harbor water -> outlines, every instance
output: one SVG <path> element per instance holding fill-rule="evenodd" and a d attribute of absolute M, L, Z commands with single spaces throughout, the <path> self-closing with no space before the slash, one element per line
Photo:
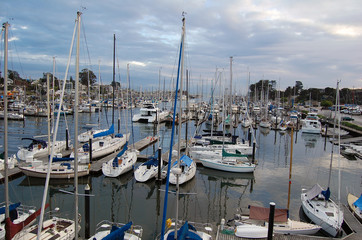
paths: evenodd
<path fill-rule="evenodd" d="M 256 129 L 252 131 L 257 147 L 255 158 L 258 164 L 254 174 L 242 174 L 223 172 L 205 168 L 198 164 L 195 178 L 180 187 L 179 216 L 183 219 L 191 221 L 218 224 L 222 218 L 228 220 L 233 218 L 235 213 L 247 213 L 248 205 L 269 206 L 269 202 L 275 202 L 277 208 L 286 208 L 288 199 L 289 172 L 291 148 L 291 132 L 282 133 L 271 130 Z M 137 183 L 131 172 L 118 178 L 108 178 L 100 174 L 79 179 L 78 193 L 84 193 L 85 186 L 89 184 L 91 188 L 89 229 L 91 236 L 94 232 L 98 223 L 103 220 L 125 223 L 132 220 L 134 224 L 143 226 L 143 239 L 154 239 L 161 231 L 165 189 L 165 183 L 157 183 L 153 180 L 146 183 Z M 330 141 L 320 135 L 304 134 L 300 132 L 293 132 L 293 143 L 290 218 L 297 220 L 301 217 L 301 205 L 300 194 L 303 187 L 308 188 L 318 183 L 323 187 L 327 187 L 332 148 Z M 336 202 L 338 197 L 338 168 L 341 172 L 340 200 L 342 204 L 346 204 L 347 192 L 359 196 L 362 191 L 362 175 L 361 168 L 362 160 L 350 160 L 338 155 L 338 148 L 334 147 L 331 184 L 332 197 Z M 9 155 L 17 152 L 19 146 L 28 145 L 20 138 L 47 135 L 47 125 L 46 118 L 27 117 L 24 121 L 9 121 L 8 136 Z M 21 202 L 26 205 L 40 207 L 43 193 L 45 180 L 23 176 L 9 182 L 10 202 Z M 59 190 L 65 190 L 70 192 L 74 191 L 73 180 L 67 180 L 50 181 L 48 200 L 51 209 L 58 207 L 62 216 L 74 217 L 74 196 Z M 118 132 L 117 119 L 120 114 L 121 120 L 120 133 L 131 132 L 130 144 L 144 138 L 154 134 L 155 128 L 153 124 L 131 123 L 131 110 L 126 110 L 115 111 L 115 128 Z M 103 111 L 100 118 L 98 113 L 79 113 L 79 126 L 83 128 L 87 124 L 99 124 L 101 128 L 108 128 L 112 122 L 112 111 Z M 70 115 L 65 119 L 62 115 L 59 127 L 58 140 L 65 140 L 65 127 L 70 129 L 70 135 L 73 140 L 74 117 Z M 170 149 L 171 127 L 161 123 L 160 128 L 160 143 L 163 152 Z M 81 227 L 80 236 L 85 239 L 85 201 L 84 196 L 79 196 L 79 212 L 81 216 Z M 169 193 L 167 213 L 167 218 L 175 218 L 175 197 L 174 193 Z M 244 139 L 248 136 L 248 131 L 239 127 L 231 130 Z M 188 136 L 192 136 L 196 130 L 193 120 L 188 122 Z M 151 146 L 140 153 L 144 155 L 152 155 L 157 146 Z M 4 125 L 1 119 L 0 130 L 0 142 L 3 146 Z M 0 202 L 4 202 L 4 184 L 0 188 Z M 187 124 L 183 124 L 182 138 Z M 175 190 L 175 186 L 170 186 L 171 191 Z M 80 128 L 80 132 L 86 131 Z M 138 109 L 132 110 L 137 113 Z"/>

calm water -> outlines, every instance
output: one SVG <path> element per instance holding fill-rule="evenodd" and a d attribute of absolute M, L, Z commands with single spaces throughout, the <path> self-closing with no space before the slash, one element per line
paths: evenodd
<path fill-rule="evenodd" d="M 256 137 L 258 148 L 256 154 L 258 165 L 254 174 L 244 174 L 226 173 L 204 168 L 199 165 L 195 179 L 179 188 L 182 193 L 196 193 L 181 195 L 179 208 L 180 216 L 191 221 L 219 223 L 222 218 L 231 219 L 236 212 L 245 210 L 250 203 L 268 207 L 270 201 L 275 202 L 277 207 L 287 208 L 289 166 L 291 147 L 291 133 L 281 134 L 275 131 L 263 132 L 256 130 Z M 140 225 L 144 228 L 143 239 L 154 239 L 156 235 L 160 233 L 163 210 L 164 192 L 157 189 L 165 189 L 164 184 L 158 185 L 153 181 L 146 183 L 136 183 L 132 172 L 116 179 L 106 178 L 102 175 L 83 178 L 79 181 L 79 193 L 84 192 L 84 188 L 87 183 L 91 186 L 92 193 L 90 211 L 90 234 L 94 233 L 96 224 L 102 220 L 125 222 L 132 220 L 134 224 Z M 292 219 L 299 219 L 301 187 L 311 187 L 316 181 L 322 186 L 326 186 L 328 182 L 328 173 L 332 145 L 321 136 L 303 134 L 294 132 L 292 184 L 290 214 Z M 30 178 L 23 176 L 10 182 L 10 198 L 12 202 L 20 201 L 24 204 L 40 207 L 45 180 Z M 18 146 L 29 144 L 21 141 L 22 137 L 47 134 L 46 118 L 33 118 L 29 117 L 23 122 L 9 121 L 9 154 L 16 153 Z M 362 192 L 362 176 L 361 167 L 362 161 L 351 161 L 340 156 L 342 185 L 341 190 L 341 202 L 346 204 L 346 196 L 348 192 L 358 195 Z M 73 191 L 73 181 L 51 181 L 50 191 L 48 199 L 52 209 L 59 207 L 62 213 L 71 217 L 74 210 L 74 196 L 62 193 L 59 189 Z M 153 134 L 154 129 L 153 125 L 143 124 L 133 124 L 134 140 L 136 141 Z M 332 194 L 336 200 L 338 181 L 337 161 L 338 156 L 334 154 L 331 188 Z M 83 127 L 87 123 L 98 123 L 98 114 L 92 114 L 80 113 L 79 127 Z M 162 145 L 164 149 L 169 147 L 171 128 L 161 125 Z M 84 197 L 79 197 L 79 210 L 82 217 L 80 236 L 85 237 L 85 222 Z M 175 196 L 170 193 L 167 214 L 168 218 L 173 218 L 175 214 Z M 111 111 L 107 111 L 107 118 L 106 113 L 102 112 L 101 123 L 102 128 L 108 127 L 107 122 L 111 123 Z M 65 139 L 65 122 L 63 117 L 60 124 L 59 139 Z M 73 116 L 67 116 L 67 122 L 73 139 Z M 242 137 L 246 136 L 247 132 L 238 127 L 235 133 Z M 0 184 L 0 202 L 4 199 L 4 186 Z M 141 153 L 152 155 L 154 147 L 150 147 Z M 194 131 L 194 124 L 190 121 L 189 128 L 189 137 Z M 127 115 L 122 117 L 121 133 L 127 131 L 123 120 Z M 1 139 L 0 144 L 3 145 L 3 121 L 1 121 Z M 131 131 L 131 124 L 128 120 L 128 131 Z M 121 115 L 127 111 L 123 110 Z"/>

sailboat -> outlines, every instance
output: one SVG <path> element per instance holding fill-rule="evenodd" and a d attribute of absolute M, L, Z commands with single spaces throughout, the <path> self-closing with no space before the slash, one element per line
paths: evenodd
<path fill-rule="evenodd" d="M 110 177 L 117 177 L 133 169 L 137 161 L 137 156 L 140 152 L 134 148 L 130 149 L 128 149 L 128 138 L 127 136 L 127 141 L 124 146 L 121 152 L 120 151 L 114 159 L 102 164 L 102 171 L 105 176 Z M 129 65 L 127 65 L 127 77 L 129 81 Z M 115 36 L 114 39 L 115 40 Z M 115 45 L 115 41 L 114 42 Z"/>
<path fill-rule="evenodd" d="M 145 182 L 155 177 L 158 173 L 159 163 L 158 159 L 158 155 L 159 151 L 156 151 L 155 155 L 148 158 L 148 161 L 147 161 L 143 163 L 139 166 L 137 168 L 134 172 L 134 176 L 137 182 Z"/>
<path fill-rule="evenodd" d="M 310 219 L 316 224 L 321 226 L 323 230 L 333 237 L 337 236 L 341 232 L 341 228 L 343 221 L 343 212 L 340 206 L 333 201 L 330 197 L 330 190 L 329 185 L 330 185 L 334 145 L 332 145 L 331 162 L 330 160 L 329 176 L 328 185 L 327 189 L 323 189 L 319 184 L 315 184 L 311 189 L 302 189 L 301 199 L 304 212 L 307 216 Z M 339 82 L 337 82 L 336 97 L 336 106 L 339 106 Z M 337 117 L 340 118 L 339 110 L 337 110 L 334 121 L 334 128 L 336 128 Z M 340 158 L 340 145 L 338 147 L 338 163 Z M 340 144 L 340 135 L 338 138 Z M 340 168 L 339 170 L 339 177 L 340 175 Z M 340 183 L 340 177 L 339 179 L 339 185 Z M 340 186 L 337 188 L 340 189 Z"/>
<path fill-rule="evenodd" d="M 181 79 L 180 88 L 180 93 L 182 93 L 183 60 L 184 45 L 185 31 L 185 19 L 183 16 L 182 21 L 183 23 L 181 39 L 179 60 L 177 78 L 175 96 L 172 127 L 171 139 L 169 157 L 169 162 L 167 168 L 167 173 L 166 186 L 162 226 L 160 238 L 162 239 L 180 239 L 177 237 L 188 237 L 192 239 L 203 239 L 208 240 L 212 238 L 210 234 L 211 234 L 212 228 L 205 228 L 201 230 L 201 226 L 198 230 L 192 225 L 186 220 L 180 228 L 181 223 L 178 218 L 178 209 L 176 208 L 176 220 L 167 220 L 168 229 L 166 233 L 166 216 L 167 208 L 168 192 L 170 176 L 171 166 L 172 151 L 174 131 L 175 130 L 176 110 L 177 100 L 179 79 Z M 176 201 L 179 199 L 179 182 L 178 184 L 179 177 L 177 177 L 181 174 L 180 163 L 182 161 L 178 161 L 177 165 L 175 165 L 179 167 L 173 169 L 174 174 L 176 174 Z M 179 128 L 181 128 L 181 124 L 179 124 Z M 178 202 L 175 203 L 178 207 Z M 179 132 L 179 139 L 180 137 L 180 131 Z M 181 105 L 179 110 L 181 111 Z M 178 155 L 180 155 L 179 152 L 178 150 Z"/>

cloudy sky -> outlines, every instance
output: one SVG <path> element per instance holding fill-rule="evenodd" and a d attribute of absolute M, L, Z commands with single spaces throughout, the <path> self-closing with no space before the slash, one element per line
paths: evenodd
<path fill-rule="evenodd" d="M 164 80 L 167 89 L 175 76 L 182 23 L 182 12 L 186 12 L 186 32 L 185 65 L 190 71 L 193 91 L 201 91 L 201 83 L 207 89 L 217 70 L 220 81 L 228 84 L 230 77 L 230 57 L 233 56 L 232 73 L 234 91 L 244 93 L 248 83 L 248 75 L 250 71 L 250 83 L 264 79 L 277 80 L 282 90 L 298 81 L 302 81 L 304 88 L 314 87 L 318 88 L 335 87 L 337 79 L 342 80 L 341 87 L 362 88 L 362 13 L 361 2 L 357 0 L 323 0 L 319 1 L 311 0 L 296 1 L 290 0 L 126 0 L 107 0 L 101 1 L 91 0 L 53 1 L 39 0 L 35 1 L 23 0 L 1 0 L 0 5 L 0 19 L 2 23 L 8 21 L 11 25 L 9 35 L 9 69 L 16 70 L 24 78 L 38 79 L 45 72 L 52 72 L 53 56 L 56 60 L 56 76 L 60 78 L 64 77 L 77 11 L 82 11 L 81 50 L 81 68 L 91 68 L 98 77 L 99 65 L 102 83 L 110 83 L 112 78 L 113 34 L 116 34 L 116 57 L 119 67 L 116 79 L 125 84 L 126 67 L 129 62 L 132 87 L 147 90 L 158 88 L 159 82 L 159 73 L 161 73 L 161 86 Z M 74 51 L 69 75 L 75 77 Z M 0 68 L 3 72 L 3 52 Z"/>

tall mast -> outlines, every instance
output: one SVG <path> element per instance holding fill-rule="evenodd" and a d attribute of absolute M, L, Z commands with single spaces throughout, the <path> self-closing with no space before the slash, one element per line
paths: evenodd
<path fill-rule="evenodd" d="M 116 38 L 114 33 L 114 38 L 113 55 L 113 79 L 112 83 L 113 87 L 112 86 L 113 91 L 112 96 L 113 100 L 112 101 L 112 125 L 114 125 L 114 112 L 115 102 L 114 104 L 115 98 L 115 84 L 116 86 L 115 81 L 115 46 Z"/>
<path fill-rule="evenodd" d="M 183 22 L 182 33 L 182 37 L 181 41 L 183 46 L 181 50 L 181 59 L 180 80 L 180 89 L 179 87 L 180 95 L 179 113 L 178 122 L 178 159 L 177 164 L 179 169 L 180 167 L 180 163 L 181 155 L 180 151 L 181 147 L 181 139 L 182 119 L 182 107 L 183 87 L 183 73 L 184 53 L 184 48 L 185 28 L 185 17 L 183 17 L 182 22 Z M 178 199 L 179 195 L 179 174 L 176 174 L 176 210 L 175 235 L 175 239 L 177 239 L 178 218 L 178 207 L 179 203 Z"/>
<path fill-rule="evenodd" d="M 74 154 L 75 158 L 74 159 L 74 185 L 75 207 L 75 219 L 75 240 L 79 239 L 78 238 L 77 230 L 78 228 L 78 174 L 78 122 L 78 116 L 79 94 L 79 64 L 80 46 L 79 48 L 80 42 L 80 36 L 81 16 L 82 12 L 77 12 L 78 25 L 77 32 L 76 56 L 76 71 L 75 92 L 75 113 L 74 111 L 75 116 L 74 143 L 74 150 L 75 148 Z"/>
<path fill-rule="evenodd" d="M 232 62 L 233 58 L 231 55 L 230 60 L 230 85 L 229 100 L 229 112 L 231 118 L 232 110 L 232 106 L 231 108 L 232 102 Z"/>
<path fill-rule="evenodd" d="M 8 29 L 10 25 L 7 21 L 6 23 L 3 24 L 4 34 L 4 92 L 3 96 L 4 100 L 4 164 L 5 164 L 4 168 L 5 182 L 4 181 L 5 187 L 4 186 L 5 194 L 5 219 L 9 218 L 9 203 L 8 182 L 8 130 L 7 132 L 8 126 L 8 117 L 7 119 L 8 113 L 8 102 L 7 95 L 8 73 Z"/>

